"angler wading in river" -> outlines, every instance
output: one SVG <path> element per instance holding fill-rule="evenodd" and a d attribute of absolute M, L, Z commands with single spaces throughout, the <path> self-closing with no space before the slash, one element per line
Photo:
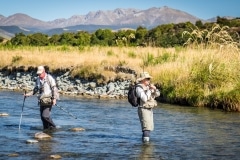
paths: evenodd
<path fill-rule="evenodd" d="M 156 97 L 160 96 L 160 91 L 152 84 L 150 84 L 151 77 L 148 72 L 144 72 L 140 74 L 140 75 L 136 82 L 137 82 L 136 92 L 136 96 L 140 99 L 138 107 L 138 114 L 141 125 L 142 131 L 142 138 L 143 142 L 148 142 L 150 139 L 150 131 L 154 131 L 153 109 L 156 105 L 157 107 L 157 103 L 155 99 Z"/>
<path fill-rule="evenodd" d="M 52 129 L 56 128 L 56 126 L 51 118 L 51 110 L 54 105 L 56 105 L 56 104 L 58 97 L 58 90 L 56 86 L 56 82 L 54 78 L 49 74 L 45 72 L 45 68 L 43 66 L 39 66 L 37 72 L 38 77 L 37 78 L 36 80 L 34 89 L 32 91 L 25 94 L 23 95 L 27 97 L 33 95 L 38 94 L 38 104 L 40 107 L 40 114 L 43 125 L 43 129 Z"/>

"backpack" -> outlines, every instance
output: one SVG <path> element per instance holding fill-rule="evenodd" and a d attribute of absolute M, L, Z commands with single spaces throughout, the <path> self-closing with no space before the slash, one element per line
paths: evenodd
<path fill-rule="evenodd" d="M 131 85 L 129 88 L 128 93 L 128 102 L 134 107 L 135 107 L 139 106 L 140 102 L 140 98 L 137 97 L 136 93 L 136 89 L 137 87 L 141 87 L 142 89 L 142 86 L 137 84 L 133 84 L 135 85 Z"/>

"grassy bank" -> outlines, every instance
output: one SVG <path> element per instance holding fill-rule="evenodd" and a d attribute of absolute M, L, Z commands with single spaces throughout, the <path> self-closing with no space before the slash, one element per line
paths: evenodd
<path fill-rule="evenodd" d="M 97 78 L 99 83 L 104 83 L 110 80 L 119 79 L 132 79 L 132 75 L 121 73 L 117 73 L 110 69 L 113 67 L 120 66 L 133 69 L 138 73 L 144 70 L 149 72 L 154 77 L 153 82 L 158 84 L 164 97 L 167 102 L 181 104 L 188 104 L 194 106 L 206 106 L 214 108 L 222 108 L 226 110 L 236 111 L 240 111 L 240 63 L 240 55 L 239 50 L 233 47 L 227 45 L 223 47 L 205 47 L 199 46 L 183 48 L 179 47 L 166 49 L 149 47 L 144 48 L 120 47 L 70 47 L 66 46 L 54 47 L 22 47 L 12 48 L 0 47 L 0 56 L 1 54 L 0 68 L 7 66 L 11 67 L 16 66 L 29 66 L 48 65 L 52 71 L 58 68 L 72 68 L 72 76 L 81 76 L 87 78 Z"/>

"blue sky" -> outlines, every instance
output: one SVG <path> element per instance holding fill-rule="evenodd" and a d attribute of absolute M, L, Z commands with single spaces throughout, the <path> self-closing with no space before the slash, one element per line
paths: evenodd
<path fill-rule="evenodd" d="M 240 0 L 85 0 L 36 0 L 1 0 L 0 11 L 0 15 L 7 17 L 16 13 L 21 13 L 26 14 L 34 18 L 45 21 L 49 21 L 54 20 L 60 18 L 69 18 L 74 15 L 86 15 L 89 11 L 108 10 L 113 10 L 117 8 L 131 8 L 140 9 L 144 10 L 153 7 L 161 8 L 159 7 L 167 6 L 171 8 L 180 10 L 202 19 L 207 19 L 218 16 L 227 16 L 240 17 Z"/>

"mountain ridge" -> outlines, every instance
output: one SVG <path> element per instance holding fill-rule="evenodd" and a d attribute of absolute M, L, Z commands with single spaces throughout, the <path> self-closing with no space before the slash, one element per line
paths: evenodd
<path fill-rule="evenodd" d="M 91 32 L 98 29 L 98 27 L 104 26 L 108 26 L 115 29 L 128 28 L 136 29 L 137 26 L 145 27 L 149 29 L 163 24 L 187 22 L 188 21 L 194 23 L 199 20 L 206 22 L 211 20 L 203 20 L 186 12 L 176 9 L 169 8 L 167 5 L 162 7 L 154 7 L 143 10 L 131 8 L 126 9 L 122 8 L 117 8 L 113 10 L 105 10 L 91 11 L 85 15 L 74 15 L 67 19 L 63 18 L 56 19 L 52 21 L 44 21 L 34 18 L 33 18 L 28 15 L 20 13 L 17 13 L 7 17 L 0 15 L 0 29 L 5 31 L 2 26 L 10 26 L 8 27 L 17 26 L 21 29 L 9 33 L 9 35 L 19 33 L 19 30 L 23 29 L 25 34 L 30 33 L 28 34 L 39 32 L 45 33 L 58 34 L 67 30 L 73 31 L 83 30 L 90 31 L 90 30 L 86 30 L 87 26 L 91 26 L 91 30 Z M 214 21 L 214 18 L 210 19 Z M 29 29 L 29 32 L 25 31 Z"/>
<path fill-rule="evenodd" d="M 0 26 L 6 26 L 15 25 L 28 28 L 34 27 L 48 29 L 78 25 L 127 25 L 136 24 L 146 26 L 154 26 L 167 23 L 176 23 L 189 21 L 194 22 L 200 19 L 186 12 L 170 8 L 165 6 L 159 8 L 155 7 L 150 8 L 145 10 L 134 9 L 130 8 L 130 9 L 117 8 L 113 10 L 105 10 L 91 11 L 85 15 L 74 15 L 67 19 L 63 18 L 56 19 L 52 21 L 44 21 L 34 18 L 33 18 L 28 15 L 20 13 L 17 13 L 7 17 L 1 15 L 0 20 Z"/>

